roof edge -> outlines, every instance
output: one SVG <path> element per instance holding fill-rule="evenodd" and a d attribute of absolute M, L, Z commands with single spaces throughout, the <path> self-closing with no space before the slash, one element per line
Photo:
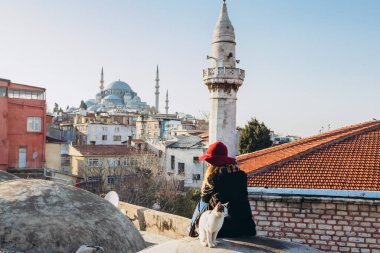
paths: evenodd
<path fill-rule="evenodd" d="M 319 197 L 323 197 L 346 198 L 353 198 L 374 199 L 380 199 L 380 191 L 343 190 L 338 190 L 316 189 L 311 189 L 289 188 L 275 188 L 253 187 L 248 187 L 248 193 L 256 195 L 267 195 L 290 196 L 300 196 Z"/>
<path fill-rule="evenodd" d="M 291 156 L 285 158 L 268 165 L 263 166 L 251 172 L 248 172 L 247 175 L 249 176 L 261 173 L 269 170 L 276 166 L 282 165 L 296 158 L 299 158 L 317 150 L 328 147 L 334 144 L 344 141 L 349 138 L 356 136 L 356 135 L 364 133 L 380 128 L 380 124 L 376 124 L 374 125 L 366 126 L 361 128 L 352 130 L 353 132 L 348 133 L 345 135 L 338 138 L 318 145 L 310 148 L 304 151 Z M 380 121 L 370 121 L 372 122 L 367 122 L 370 123 L 380 123 Z M 241 160 L 239 161 L 244 161 L 245 159 Z M 339 131 L 338 133 L 335 134 L 339 134 Z"/>

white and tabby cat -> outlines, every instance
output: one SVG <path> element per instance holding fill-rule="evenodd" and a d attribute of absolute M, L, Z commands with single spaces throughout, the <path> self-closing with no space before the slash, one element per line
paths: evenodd
<path fill-rule="evenodd" d="M 201 216 L 199 222 L 199 239 L 201 244 L 206 247 L 214 247 L 217 245 L 216 238 L 218 233 L 222 226 L 224 221 L 224 217 L 228 216 L 228 212 L 227 207 L 228 203 L 222 204 L 219 201 L 213 210 L 205 211 Z"/>

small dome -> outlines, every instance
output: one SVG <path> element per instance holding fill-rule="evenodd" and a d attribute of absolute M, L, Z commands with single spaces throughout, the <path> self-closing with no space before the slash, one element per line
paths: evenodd
<path fill-rule="evenodd" d="M 104 248 L 106 253 L 126 253 L 137 252 L 145 248 L 145 242 L 130 220 L 117 208 L 107 201 L 92 193 L 69 186 L 44 180 L 17 179 L 0 183 L 0 208 L 1 218 L 0 235 L 5 235 L 1 242 L 1 246 L 12 251 L 39 252 L 54 252 L 59 253 L 74 252 L 82 245 L 98 245 Z"/>
<path fill-rule="evenodd" d="M 96 109 L 96 112 L 106 112 L 105 108 L 104 107 L 100 107 Z"/>
<path fill-rule="evenodd" d="M 106 100 L 120 100 L 120 97 L 116 96 L 118 95 L 111 94 L 107 96 L 103 99 Z"/>
<path fill-rule="evenodd" d="M 89 107 L 88 106 L 87 111 L 89 111 L 96 112 L 99 108 L 101 106 L 97 105 L 93 105 Z"/>
<path fill-rule="evenodd" d="M 96 104 L 93 100 L 89 100 L 85 101 L 85 103 L 87 106 L 88 107 L 92 106 Z"/>
<path fill-rule="evenodd" d="M 78 109 L 74 107 L 70 107 L 67 111 L 67 112 L 71 113 L 69 112 L 73 112 Z"/>
<path fill-rule="evenodd" d="M 107 90 L 110 89 L 116 90 L 131 91 L 131 89 L 129 85 L 128 84 L 124 82 L 119 80 L 120 81 L 115 81 L 109 84 L 106 88 Z"/>

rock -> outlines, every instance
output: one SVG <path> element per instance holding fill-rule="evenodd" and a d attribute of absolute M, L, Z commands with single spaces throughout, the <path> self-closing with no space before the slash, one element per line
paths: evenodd
<path fill-rule="evenodd" d="M 117 208 L 107 201 L 93 194 L 78 188 L 44 180 L 31 180 L 19 179 L 0 183 L 0 249 L 38 253 L 63 253 L 74 252 L 82 245 L 101 245 L 107 253 L 123 253 L 136 252 L 145 248 L 145 242 L 135 227 Z"/>

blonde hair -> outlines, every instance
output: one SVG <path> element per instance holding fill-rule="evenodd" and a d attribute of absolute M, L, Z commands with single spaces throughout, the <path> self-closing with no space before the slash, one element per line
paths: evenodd
<path fill-rule="evenodd" d="M 202 185 L 202 189 L 203 188 L 207 185 L 207 186 L 211 187 L 211 184 L 209 180 L 210 176 L 215 172 L 218 167 L 209 163 L 207 163 L 207 168 L 205 173 L 204 178 Z"/>

